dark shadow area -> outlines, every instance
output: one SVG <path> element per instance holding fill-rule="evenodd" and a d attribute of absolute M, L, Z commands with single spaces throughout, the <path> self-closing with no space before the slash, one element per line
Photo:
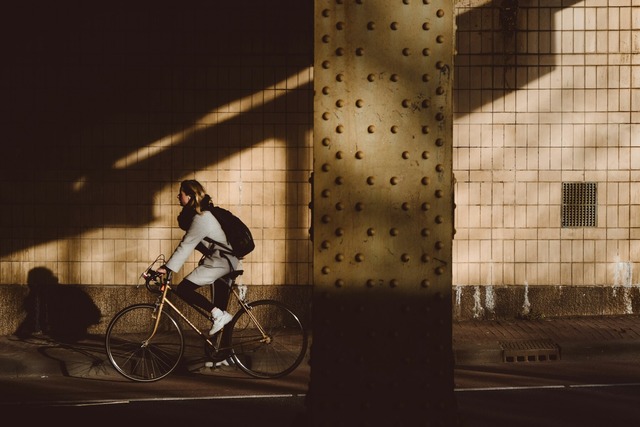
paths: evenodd
<path fill-rule="evenodd" d="M 310 123 L 311 119 L 300 120 L 300 113 L 312 115 L 312 82 L 271 101 L 261 104 L 217 126 L 204 126 L 188 132 L 198 120 L 215 109 L 261 91 L 313 65 L 313 1 L 283 0 L 274 3 L 254 0 L 239 3 L 196 1 L 189 4 L 143 1 L 110 3 L 98 6 L 77 0 L 64 0 L 60 2 L 14 3 L 6 7 L 0 19 L 0 46 L 4 59 L 0 74 L 0 118 L 4 165 L 0 177 L 4 185 L 0 222 L 1 256 L 41 243 L 76 235 L 91 229 L 112 226 L 141 226 L 153 220 L 154 195 L 173 179 L 177 181 L 183 173 L 207 169 L 242 150 L 271 137 L 294 147 L 303 142 L 297 125 L 284 135 L 280 132 L 285 123 Z M 113 164 L 148 145 L 178 133 L 182 137 L 176 148 L 160 151 L 131 166 L 116 168 Z"/>
<path fill-rule="evenodd" d="M 86 337 L 88 328 L 100 322 L 101 312 L 88 295 L 80 287 L 59 284 L 58 280 L 49 269 L 42 267 L 31 269 L 28 275 L 29 293 L 24 301 L 25 319 L 19 326 L 15 333 L 17 337 L 24 339 L 36 334 L 43 334 L 57 341 L 70 343 L 75 342 Z"/>
<path fill-rule="evenodd" d="M 572 6 L 582 0 L 549 0 L 542 6 L 535 2 L 523 0 L 492 0 L 479 7 L 472 7 L 466 12 L 458 15 L 456 21 L 456 46 L 457 52 L 454 83 L 455 89 L 462 90 L 477 91 L 466 100 L 464 106 L 458 106 L 462 110 L 456 112 L 462 114 L 478 110 L 482 106 L 528 85 L 532 80 L 542 77 L 542 73 L 552 71 L 559 62 L 560 55 L 554 52 L 556 33 L 554 14 Z"/>

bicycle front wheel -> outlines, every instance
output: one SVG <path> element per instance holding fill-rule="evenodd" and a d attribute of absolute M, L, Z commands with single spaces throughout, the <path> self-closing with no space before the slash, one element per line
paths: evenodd
<path fill-rule="evenodd" d="M 308 335 L 297 315 L 290 308 L 277 301 L 265 300 L 248 303 L 248 309 L 239 311 L 225 328 L 226 345 L 231 349 L 231 356 L 236 365 L 247 374 L 259 378 L 276 378 L 284 376 L 292 372 L 302 361 L 307 350 Z"/>
<path fill-rule="evenodd" d="M 159 309 L 153 304 L 136 304 L 122 310 L 115 315 L 107 327 L 105 339 L 106 352 L 112 365 L 120 374 L 129 379 L 140 382 L 148 382 L 160 380 L 169 374 L 176 368 L 182 357 L 184 349 L 184 339 L 182 331 L 173 317 L 168 312 L 162 312 L 156 331 L 153 333 Z"/>

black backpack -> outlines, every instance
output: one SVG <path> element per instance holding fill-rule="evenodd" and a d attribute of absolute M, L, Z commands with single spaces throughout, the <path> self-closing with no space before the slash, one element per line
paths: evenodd
<path fill-rule="evenodd" d="M 236 216 L 231 212 L 225 209 L 210 203 L 208 209 L 219 222 L 226 236 L 231 248 L 219 242 L 214 241 L 208 238 L 206 240 L 219 246 L 223 252 L 227 252 L 240 259 L 254 250 L 255 244 L 250 229 Z"/>

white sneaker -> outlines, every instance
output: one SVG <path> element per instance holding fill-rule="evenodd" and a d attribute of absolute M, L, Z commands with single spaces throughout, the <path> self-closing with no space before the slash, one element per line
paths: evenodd
<path fill-rule="evenodd" d="M 230 313 L 229 313 L 225 311 L 220 315 L 217 317 L 213 318 L 213 325 L 210 331 L 209 330 L 209 335 L 213 335 L 223 329 L 223 327 L 231 321 L 233 317 Z"/>

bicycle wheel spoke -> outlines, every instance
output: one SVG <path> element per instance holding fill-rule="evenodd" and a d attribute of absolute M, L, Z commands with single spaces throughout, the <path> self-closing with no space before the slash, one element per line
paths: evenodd
<path fill-rule="evenodd" d="M 128 378 L 137 381 L 156 381 L 166 376 L 176 368 L 182 356 L 184 348 L 184 342 L 182 332 L 173 318 L 167 313 L 162 314 L 155 334 L 151 337 L 156 321 L 155 306 L 150 304 L 139 304 L 127 308 L 116 314 L 107 329 L 105 340 L 107 354 L 113 366 L 119 373 Z"/>
<path fill-rule="evenodd" d="M 307 349 L 307 334 L 297 316 L 284 305 L 276 301 L 265 300 L 251 303 L 251 316 L 246 312 L 239 312 L 231 323 L 231 329 L 228 339 L 236 364 L 244 371 L 250 375 L 261 378 L 274 378 L 283 376 L 293 371 L 302 361 Z M 253 322 L 254 317 L 265 332 L 264 336 Z"/>

